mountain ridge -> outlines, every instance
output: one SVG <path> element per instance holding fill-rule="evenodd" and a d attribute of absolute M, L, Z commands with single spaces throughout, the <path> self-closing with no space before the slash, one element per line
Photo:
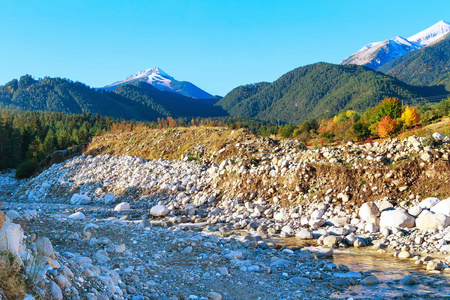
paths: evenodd
<path fill-rule="evenodd" d="M 268 121 L 280 120 L 290 123 L 299 123 L 310 119 L 327 117 L 343 110 L 356 110 L 361 112 L 369 107 L 373 107 L 381 100 L 387 97 L 414 98 L 430 95 L 437 95 L 442 92 L 439 87 L 420 87 L 410 86 L 394 78 L 373 70 L 367 67 L 355 65 L 336 65 L 322 62 L 301 67 L 288 72 L 272 83 L 263 85 L 259 90 L 249 92 L 247 97 L 238 91 L 243 90 L 249 86 L 237 87 L 215 104 L 222 107 L 232 116 L 243 116 Z"/>
<path fill-rule="evenodd" d="M 395 37 L 384 41 L 367 44 L 358 51 L 341 61 L 340 64 L 344 65 L 351 64 L 363 65 L 372 69 L 376 70 L 389 62 L 410 52 L 432 45 L 442 39 L 450 33 L 450 23 L 442 20 L 426 29 L 406 39 L 400 36 Z"/>

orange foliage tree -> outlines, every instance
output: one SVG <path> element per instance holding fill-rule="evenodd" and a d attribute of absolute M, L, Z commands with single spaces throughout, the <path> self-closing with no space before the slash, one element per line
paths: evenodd
<path fill-rule="evenodd" d="M 411 127 L 411 126 L 419 123 L 420 121 L 420 117 L 416 108 L 414 107 L 410 108 L 409 106 L 406 106 L 405 111 L 402 113 L 401 118 L 404 123 L 406 127 Z"/>
<path fill-rule="evenodd" d="M 388 116 L 384 116 L 384 118 L 379 121 L 377 125 L 378 133 L 378 135 L 382 138 L 388 137 L 391 134 L 395 131 L 396 127 L 396 121 L 390 117 Z"/>

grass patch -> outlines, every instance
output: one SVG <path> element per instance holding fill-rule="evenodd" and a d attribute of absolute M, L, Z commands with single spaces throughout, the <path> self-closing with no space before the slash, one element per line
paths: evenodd
<path fill-rule="evenodd" d="M 16 262 L 16 258 L 10 253 L 6 252 L 2 252 L 0 255 L 0 287 L 1 289 L 9 300 L 22 299 L 25 297 L 26 290 L 26 286 L 24 273 L 22 267 Z"/>

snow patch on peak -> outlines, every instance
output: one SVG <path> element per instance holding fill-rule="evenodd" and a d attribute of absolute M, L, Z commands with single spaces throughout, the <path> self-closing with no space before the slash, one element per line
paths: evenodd
<path fill-rule="evenodd" d="M 160 75 L 161 76 L 169 79 L 173 79 L 173 77 L 172 77 L 163 71 L 161 68 L 157 67 L 152 67 L 154 68 L 149 68 L 143 71 L 141 71 L 133 75 L 127 77 L 126 79 L 142 78 L 143 77 Z"/>
<path fill-rule="evenodd" d="M 170 88 L 171 81 L 175 79 L 169 75 L 162 70 L 158 67 L 152 67 L 129 76 L 124 79 L 124 80 L 116 82 L 110 85 L 111 87 L 116 86 L 120 86 L 120 85 L 139 80 L 139 81 L 146 82 L 155 86 L 158 85 L 164 86 Z"/>
<path fill-rule="evenodd" d="M 397 43 L 398 44 L 400 44 L 408 46 L 412 46 L 411 42 L 407 39 L 400 36 L 397 36 L 389 40 L 392 41 L 393 41 Z"/>
<path fill-rule="evenodd" d="M 441 21 L 426 29 L 408 38 L 409 41 L 418 43 L 424 46 L 430 45 L 431 44 L 439 40 L 443 37 L 450 33 L 450 23 L 445 21 Z"/>

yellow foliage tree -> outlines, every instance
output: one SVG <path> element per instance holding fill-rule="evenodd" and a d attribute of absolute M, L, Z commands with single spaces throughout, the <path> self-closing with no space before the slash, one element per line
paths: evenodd
<path fill-rule="evenodd" d="M 416 108 L 414 107 L 410 108 L 409 106 L 406 106 L 405 111 L 402 113 L 401 118 L 407 128 L 411 126 L 419 123 L 420 121 L 420 117 Z"/>
<path fill-rule="evenodd" d="M 378 135 L 382 138 L 388 137 L 391 134 L 395 131 L 396 127 L 396 121 L 390 117 L 388 116 L 384 116 L 384 118 L 379 121 L 377 125 L 378 133 Z"/>

